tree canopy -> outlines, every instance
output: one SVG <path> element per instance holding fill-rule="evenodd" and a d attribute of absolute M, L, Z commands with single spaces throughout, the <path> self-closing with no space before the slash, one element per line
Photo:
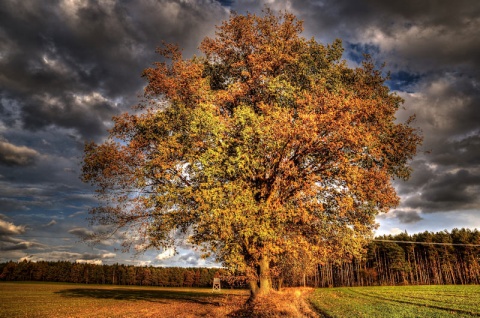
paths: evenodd
<path fill-rule="evenodd" d="M 301 259 L 320 261 L 327 256 L 349 257 L 359 253 L 375 227 L 375 214 L 395 207 L 399 200 L 391 183 L 392 178 L 408 178 L 410 171 L 408 164 L 421 140 L 410 122 L 397 124 L 395 114 L 403 99 L 389 91 L 381 71 L 367 58 L 359 68 L 351 68 L 341 59 L 343 51 L 340 39 L 326 45 L 301 37 L 302 23 L 289 13 L 276 14 L 266 9 L 264 16 L 234 14 L 218 28 L 214 38 L 205 38 L 201 44 L 202 57 L 184 58 L 179 47 L 167 44 L 157 51 L 163 59 L 142 73 L 147 81 L 143 100 L 132 114 L 125 113 L 115 118 L 108 140 L 100 144 L 86 143 L 82 179 L 96 186 L 101 205 L 90 210 L 93 220 L 114 230 L 121 228 L 131 231 L 125 237 L 126 246 L 133 242 L 143 248 L 165 248 L 173 246 L 179 231 L 206 254 L 212 253 L 225 267 L 246 273 L 251 279 L 252 291 L 268 292 L 272 275 Z"/>

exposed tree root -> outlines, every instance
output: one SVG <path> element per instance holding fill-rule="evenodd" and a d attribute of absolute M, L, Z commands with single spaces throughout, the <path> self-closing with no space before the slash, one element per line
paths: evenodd
<path fill-rule="evenodd" d="M 268 295 L 260 295 L 248 301 L 243 308 L 232 313 L 229 317 L 244 317 L 267 318 L 273 317 L 298 318 L 303 317 L 310 318 L 319 317 L 310 307 L 306 299 L 313 289 L 309 288 L 287 288 L 279 292 L 273 291 Z"/>

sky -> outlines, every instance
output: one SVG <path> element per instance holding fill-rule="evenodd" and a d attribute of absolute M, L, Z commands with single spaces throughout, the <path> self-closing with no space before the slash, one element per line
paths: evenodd
<path fill-rule="evenodd" d="M 204 36 L 214 36 L 215 27 L 228 18 L 231 10 L 241 14 L 248 12 L 260 14 L 265 5 L 274 10 L 287 10 L 305 22 L 303 36 L 327 44 L 338 38 L 342 39 L 345 50 L 343 58 L 353 67 L 357 66 L 363 54 L 368 53 L 392 75 L 387 85 L 406 101 L 397 114 L 399 123 L 416 114 L 415 126 L 422 131 L 424 142 L 411 164 L 414 170 L 409 181 L 393 181 L 401 202 L 396 209 L 377 217 L 377 235 L 449 230 L 456 228 L 480 228 L 480 35 L 480 2 L 476 0 L 436 1 L 400 0 L 304 0 L 286 1 L 142 0 L 138 1 L 92 0 L 2 0 L 0 6 L 0 262 L 11 260 L 62 260 L 103 264 L 117 263 L 160 266 L 217 266 L 212 259 L 201 259 L 199 254 L 184 244 L 176 250 L 150 251 L 143 254 L 122 253 L 116 236 L 95 246 L 84 243 L 80 237 L 97 229 L 88 223 L 88 209 L 96 204 L 92 188 L 79 179 L 84 142 L 89 141 L 101 142 L 105 138 L 113 116 L 129 110 L 139 101 L 146 82 L 140 73 L 159 59 L 154 50 L 164 41 L 180 44 L 186 57 L 200 54 L 197 48 Z"/>

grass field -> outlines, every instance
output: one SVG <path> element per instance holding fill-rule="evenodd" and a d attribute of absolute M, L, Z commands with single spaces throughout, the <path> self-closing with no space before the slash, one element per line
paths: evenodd
<path fill-rule="evenodd" d="M 480 286 L 423 286 L 371 287 L 314 289 L 286 289 L 280 293 L 276 292 L 247 306 L 248 290 L 223 290 L 219 293 L 212 293 L 212 289 L 141 287 L 98 285 L 89 285 L 54 283 L 5 283 L 0 283 L 0 317 L 183 317 L 313 317 L 317 316 L 308 306 L 303 299 L 307 296 L 320 317 L 480 317 Z"/>
<path fill-rule="evenodd" d="M 0 283 L 0 317 L 156 317 L 226 317 L 240 311 L 248 297 L 248 291 L 242 290 L 228 290 L 224 289 L 220 292 L 212 293 L 212 289 L 141 287 L 136 287 L 97 285 L 64 284 L 56 283 Z"/>
<path fill-rule="evenodd" d="M 325 317 L 451 317 L 480 317 L 480 286 L 470 285 L 463 286 L 459 285 L 436 286 L 406 286 L 384 287 L 365 287 L 318 289 L 310 296 L 311 303 L 318 312 L 323 313 Z"/>

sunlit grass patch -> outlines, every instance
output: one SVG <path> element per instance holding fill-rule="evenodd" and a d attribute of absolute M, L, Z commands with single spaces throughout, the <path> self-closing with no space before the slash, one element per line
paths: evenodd
<path fill-rule="evenodd" d="M 317 289 L 310 299 L 312 304 L 317 311 L 328 317 L 452 317 L 472 317 L 480 316 L 480 286 L 474 285 L 433 285 L 431 286 L 406 286 L 364 287 Z"/>

